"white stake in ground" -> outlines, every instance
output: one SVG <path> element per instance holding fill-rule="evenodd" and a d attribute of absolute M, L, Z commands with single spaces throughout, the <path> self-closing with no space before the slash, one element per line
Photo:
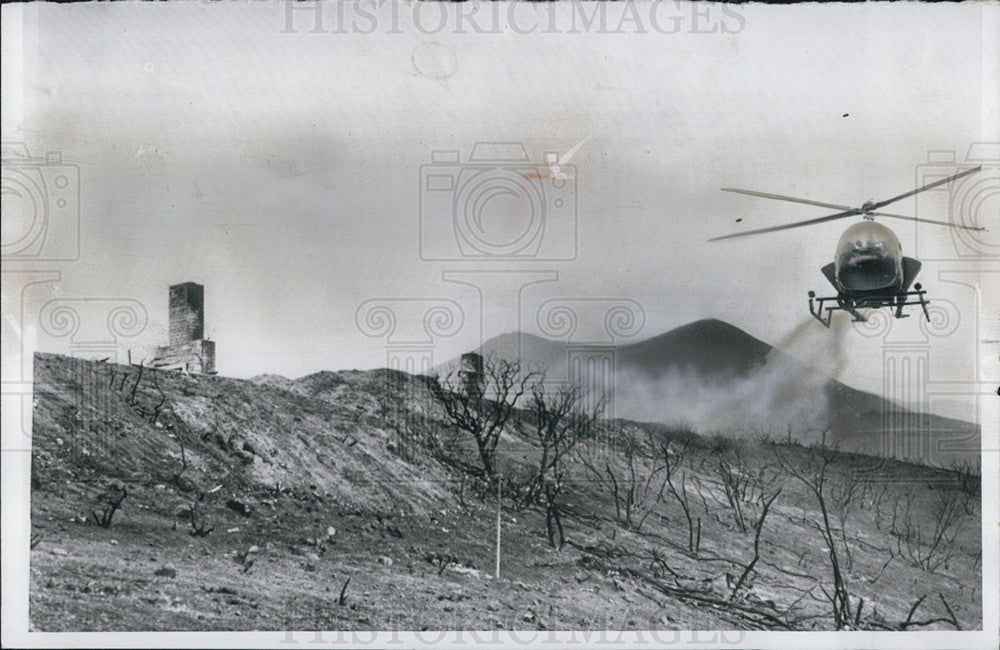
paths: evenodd
<path fill-rule="evenodd" d="M 502 476 L 498 475 L 497 484 L 498 482 L 497 495 L 497 517 L 496 540 L 496 562 L 495 577 L 499 581 L 500 573 L 501 543 L 501 514 L 502 510 L 501 505 L 502 494 L 501 496 Z"/>

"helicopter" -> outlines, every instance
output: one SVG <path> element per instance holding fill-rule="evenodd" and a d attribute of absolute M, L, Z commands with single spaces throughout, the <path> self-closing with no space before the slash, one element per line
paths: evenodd
<path fill-rule="evenodd" d="M 920 304 L 925 317 L 930 321 L 926 292 L 920 283 L 913 283 L 922 265 L 917 259 L 903 256 L 900 241 L 891 229 L 875 221 L 875 217 L 887 217 L 977 231 L 985 228 L 882 212 L 881 208 L 900 200 L 980 171 L 981 165 L 882 201 L 869 200 L 857 208 L 782 195 L 732 188 L 720 188 L 724 191 L 839 210 L 834 214 L 787 224 L 734 233 L 708 239 L 715 241 L 800 227 L 861 215 L 862 220 L 848 227 L 838 241 L 833 262 L 820 270 L 837 291 L 837 295 L 817 298 L 814 291 L 808 291 L 810 313 L 826 327 L 830 327 L 833 311 L 842 310 L 852 314 L 854 322 L 866 322 L 867 318 L 858 309 L 892 307 L 896 318 L 909 317 L 904 312 L 904 307 Z"/>

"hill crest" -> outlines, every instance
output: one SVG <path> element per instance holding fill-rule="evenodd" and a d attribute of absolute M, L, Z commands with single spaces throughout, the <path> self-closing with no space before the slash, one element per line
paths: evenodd
<path fill-rule="evenodd" d="M 748 431 L 772 435 L 792 429 L 803 444 L 825 439 L 848 451 L 946 466 L 979 449 L 980 425 L 927 413 L 915 414 L 885 398 L 844 384 L 829 373 L 840 364 L 838 334 L 819 328 L 796 327 L 781 350 L 720 319 L 701 319 L 634 343 L 619 345 L 609 352 L 607 346 L 569 343 L 526 333 L 510 332 L 491 338 L 476 350 L 485 356 L 494 354 L 509 360 L 517 359 L 530 368 L 548 368 L 548 380 L 570 379 L 572 358 L 611 356 L 614 372 L 585 380 L 592 386 L 600 386 L 611 399 L 610 415 L 638 421 L 689 425 L 701 433 Z M 437 368 L 456 367 L 454 360 Z M 918 420 L 923 427 L 911 426 Z"/>

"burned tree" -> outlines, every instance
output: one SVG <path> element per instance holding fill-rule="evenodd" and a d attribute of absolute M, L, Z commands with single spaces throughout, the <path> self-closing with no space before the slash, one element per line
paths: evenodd
<path fill-rule="evenodd" d="M 820 521 L 810 519 L 808 523 L 820 534 L 829 559 L 831 571 L 831 591 L 821 584 L 820 588 L 831 605 L 834 623 L 838 631 L 850 627 L 852 619 L 860 618 L 860 603 L 856 614 L 852 609 L 848 587 L 841 560 L 841 555 L 838 551 L 838 542 L 831 514 L 831 482 L 828 472 L 836 455 L 836 451 L 820 445 L 805 450 L 804 457 L 794 459 L 783 453 L 777 453 L 777 459 L 781 469 L 793 478 L 801 482 L 816 499 L 820 514 Z"/>
<path fill-rule="evenodd" d="M 760 545 L 763 527 L 772 506 L 782 491 L 782 487 L 776 487 L 771 493 L 763 492 L 759 493 L 757 504 L 750 517 L 750 522 L 754 531 L 753 548 L 753 555 L 738 579 L 730 595 L 730 600 L 734 600 L 752 573 L 761 556 L 761 550 Z"/>
<path fill-rule="evenodd" d="M 781 480 L 781 473 L 768 463 L 755 467 L 743 445 L 735 441 L 732 447 L 720 456 L 715 466 L 715 475 L 725 499 L 724 503 L 721 499 L 715 499 L 730 510 L 735 524 L 743 534 L 756 530 L 756 520 L 761 505 L 774 492 Z"/>
<path fill-rule="evenodd" d="M 565 470 L 565 459 L 579 441 L 591 431 L 603 413 L 603 402 L 599 402 L 589 409 L 584 408 L 583 391 L 578 384 L 563 384 L 553 391 L 546 392 L 541 383 L 536 383 L 531 392 L 529 421 L 521 423 L 520 431 L 540 447 L 539 462 L 536 473 L 529 483 L 524 500 L 529 506 L 543 496 L 546 513 L 546 526 L 549 543 L 555 548 L 561 548 L 564 542 L 558 499 L 564 486 Z"/>
<path fill-rule="evenodd" d="M 683 471 L 677 476 L 678 472 L 682 467 L 688 452 L 688 445 L 665 438 L 660 441 L 660 454 L 665 472 L 664 482 L 683 512 L 687 523 L 688 535 L 688 552 L 697 557 L 700 551 L 701 533 L 701 519 L 693 515 L 687 484 L 687 473 Z"/>
<path fill-rule="evenodd" d="M 957 489 L 939 488 L 929 511 L 922 516 L 915 516 L 913 510 L 916 499 L 911 491 L 897 498 L 893 505 L 892 513 L 891 534 L 895 537 L 898 555 L 916 567 L 932 573 L 945 564 L 957 553 L 956 540 L 970 518 L 965 507 L 971 497 Z"/>
<path fill-rule="evenodd" d="M 666 483 L 657 476 L 666 468 L 653 462 L 653 468 L 648 467 L 651 461 L 648 454 L 646 435 L 641 429 L 617 421 L 609 427 L 612 449 L 620 450 L 624 468 L 607 457 L 590 456 L 589 451 L 578 453 L 578 457 L 593 480 L 611 493 L 615 505 L 616 517 L 625 527 L 640 530 L 647 517 L 653 512 L 653 508 L 662 500 Z"/>
<path fill-rule="evenodd" d="M 505 360 L 494 354 L 485 359 L 480 354 L 470 353 L 462 356 L 462 368 L 434 378 L 429 383 L 431 393 L 444 410 L 452 424 L 472 437 L 475 441 L 484 473 L 491 480 L 496 478 L 496 450 L 502 431 L 509 421 L 519 400 L 542 378 L 541 373 L 524 370 L 519 362 Z"/>
<path fill-rule="evenodd" d="M 748 529 L 746 516 L 744 511 L 746 506 L 754 502 L 753 481 L 754 476 L 740 448 L 736 447 L 730 452 L 725 453 L 720 457 L 716 466 L 716 474 L 722 487 L 735 523 L 742 533 L 746 533 Z"/>

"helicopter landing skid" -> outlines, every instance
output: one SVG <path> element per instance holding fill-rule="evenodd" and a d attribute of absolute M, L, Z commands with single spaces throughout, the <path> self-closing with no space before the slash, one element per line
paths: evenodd
<path fill-rule="evenodd" d="M 912 291 L 900 292 L 885 294 L 872 294 L 860 296 L 848 296 L 843 294 L 833 297 L 823 297 L 817 298 L 814 291 L 808 292 L 810 313 L 826 327 L 830 327 L 833 311 L 842 310 L 850 313 L 853 317 L 853 322 L 867 322 L 867 318 L 857 309 L 889 307 L 895 308 L 894 318 L 905 318 L 910 316 L 903 313 L 904 307 L 911 305 L 920 305 L 927 320 L 931 321 L 927 307 L 929 303 L 925 297 L 926 292 L 918 282 Z M 835 306 L 825 306 L 829 302 L 835 303 Z"/>

